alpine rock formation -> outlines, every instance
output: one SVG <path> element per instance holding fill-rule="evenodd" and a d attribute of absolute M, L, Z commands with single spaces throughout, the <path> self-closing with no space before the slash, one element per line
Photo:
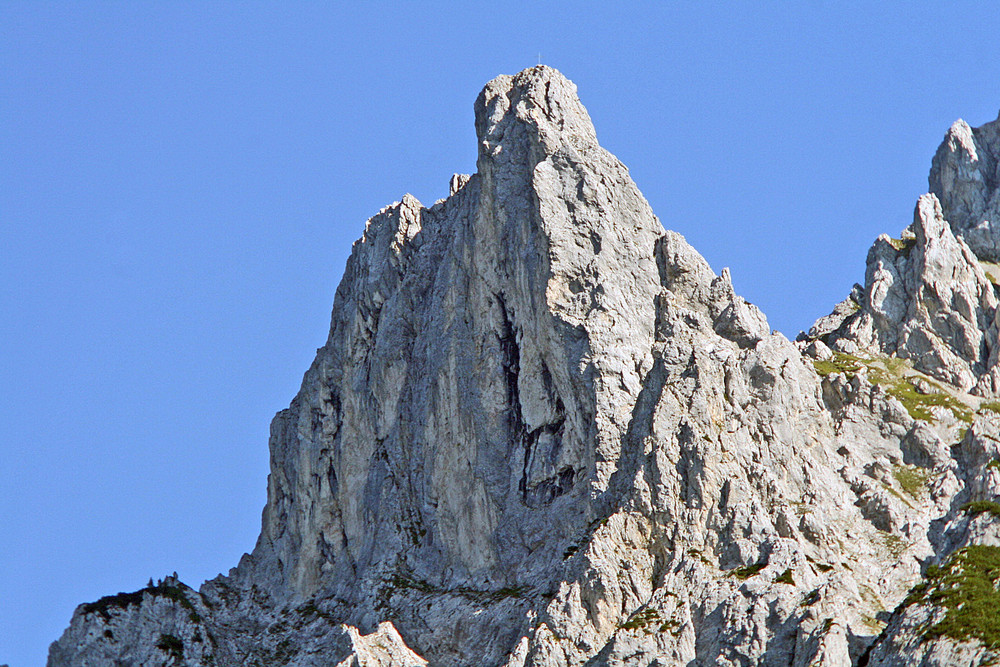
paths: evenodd
<path fill-rule="evenodd" d="M 573 84 L 552 68 L 541 66 L 491 80 L 475 102 L 478 172 L 452 177 L 450 196 L 428 208 L 409 195 L 368 220 L 336 292 L 330 332 L 291 404 L 271 422 L 269 492 L 258 543 L 230 573 L 191 589 L 173 577 L 78 607 L 65 634 L 51 646 L 49 665 L 531 666 L 973 665 L 1000 658 L 1000 352 L 997 278 L 1000 274 L 1000 120 L 977 129 L 957 121 L 934 158 L 930 194 L 920 197 L 912 225 L 897 239 L 882 235 L 869 253 L 865 283 L 795 343 L 770 330 L 765 315 L 734 292 L 727 269 L 719 276 L 679 234 L 664 229 L 620 162 L 601 147 Z"/>

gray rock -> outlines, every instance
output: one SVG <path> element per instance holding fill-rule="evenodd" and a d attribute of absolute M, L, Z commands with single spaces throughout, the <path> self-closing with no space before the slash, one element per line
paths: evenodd
<path fill-rule="evenodd" d="M 929 179 L 931 193 L 920 198 L 912 224 L 897 240 L 882 234 L 869 252 L 865 285 L 860 294 L 857 288 L 831 315 L 817 321 L 804 340 L 821 339 L 836 350 L 853 355 L 893 355 L 910 360 L 915 368 L 958 389 L 984 396 L 997 396 L 1000 391 L 1000 332 L 996 280 L 1000 272 L 994 264 L 1000 257 L 1000 162 L 1000 119 L 973 130 L 961 119 L 952 126 L 934 158 Z"/>
<path fill-rule="evenodd" d="M 941 202 L 945 218 L 949 221 L 955 234 L 962 237 L 978 257 L 987 262 L 1000 262 L 1000 116 L 997 120 L 973 129 L 961 118 L 952 125 L 934 158 L 929 178 L 930 191 L 936 195 Z"/>
<path fill-rule="evenodd" d="M 897 240 L 882 234 L 876 241 L 868 255 L 865 286 L 859 300 L 849 299 L 845 303 L 858 303 L 857 310 L 840 317 L 846 309 L 842 303 L 833 314 L 818 321 L 809 334 L 823 339 L 831 348 L 848 354 L 872 356 L 887 355 L 909 360 L 915 368 L 959 390 L 988 396 L 996 395 L 1000 346 L 997 322 L 997 293 L 976 256 L 960 237 L 956 237 L 942 215 L 940 203 L 934 194 L 921 196 L 916 209 L 913 223 Z"/>
<path fill-rule="evenodd" d="M 257 546 L 227 575 L 205 583 L 197 593 L 172 579 L 169 592 L 152 590 L 76 609 L 69 628 L 50 650 L 49 666 L 96 664 L 289 664 L 562 666 L 567 665 L 848 665 L 906 638 L 904 629 L 872 646 L 896 608 L 921 576 L 921 564 L 992 533 L 960 510 L 966 499 L 996 492 L 989 461 L 996 419 L 968 408 L 969 428 L 944 405 L 917 414 L 873 376 L 907 363 L 907 383 L 931 382 L 930 376 L 979 391 L 995 364 L 996 296 L 967 245 L 948 230 L 933 196 L 920 200 L 909 256 L 882 239 L 871 252 L 866 285 L 798 345 L 771 331 L 762 312 L 734 293 L 728 270 L 718 276 L 680 235 L 664 230 L 620 162 L 602 148 L 572 83 L 551 68 L 541 66 L 490 81 L 475 103 L 479 155 L 476 175 L 452 177 L 449 197 L 427 209 L 409 194 L 368 221 L 337 290 L 329 333 L 291 405 L 271 422 L 269 494 Z M 836 367 L 847 347 L 886 358 Z"/>

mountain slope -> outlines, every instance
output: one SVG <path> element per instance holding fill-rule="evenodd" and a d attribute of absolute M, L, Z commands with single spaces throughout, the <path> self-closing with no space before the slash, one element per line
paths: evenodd
<path fill-rule="evenodd" d="M 271 428 L 271 471 L 260 539 L 237 568 L 193 591 L 174 579 L 78 608 L 66 633 L 51 649 L 49 664 L 243 664 L 624 665 L 843 665 L 895 660 L 915 632 L 907 608 L 934 609 L 906 596 L 932 562 L 944 562 L 958 547 L 993 544 L 997 516 L 961 509 L 968 499 L 992 501 L 997 493 L 999 419 L 987 400 L 997 395 L 997 292 L 961 230 L 981 227 L 989 205 L 964 207 L 977 222 L 949 227 L 939 202 L 993 201 L 989 196 L 947 198 L 955 183 L 994 189 L 997 179 L 968 176 L 966 143 L 934 161 L 942 192 L 921 199 L 914 225 L 901 242 L 881 237 L 870 254 L 867 283 L 796 344 L 770 331 L 763 313 L 734 293 L 727 270 L 718 277 L 680 235 L 664 230 L 620 162 L 602 148 L 572 83 L 551 68 L 540 66 L 491 81 L 476 100 L 477 174 L 453 177 L 450 197 L 427 209 L 408 195 L 368 221 L 336 293 L 330 332 L 289 408 L 276 415 Z M 975 154 L 995 156 L 994 133 L 977 131 L 987 145 Z"/>

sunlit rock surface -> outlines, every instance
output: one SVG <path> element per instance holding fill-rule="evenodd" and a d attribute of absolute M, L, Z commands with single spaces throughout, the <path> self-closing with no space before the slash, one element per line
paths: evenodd
<path fill-rule="evenodd" d="M 368 221 L 335 296 L 330 333 L 291 405 L 271 423 L 269 495 L 258 545 L 230 573 L 193 590 L 171 578 L 143 590 L 80 606 L 50 654 L 49 665 L 482 665 L 510 667 L 580 665 L 761 665 L 944 664 L 927 656 L 993 656 L 982 638 L 923 637 L 921 615 L 944 613 L 908 594 L 932 565 L 971 545 L 1000 546 L 990 504 L 1000 491 L 997 388 L 997 294 L 979 249 L 966 234 L 996 201 L 996 131 L 951 132 L 934 163 L 940 190 L 919 200 L 914 225 L 897 241 L 882 236 L 870 252 L 866 282 L 796 344 L 771 331 L 762 312 L 734 293 L 727 269 L 718 276 L 680 235 L 664 230 L 621 163 L 601 147 L 574 85 L 552 68 L 540 66 L 490 81 L 474 104 L 479 151 L 476 175 L 452 177 L 449 198 L 427 209 L 409 194 Z M 980 179 L 970 172 L 966 134 L 975 145 Z M 948 218 L 952 210 L 970 212 L 959 224 Z"/>

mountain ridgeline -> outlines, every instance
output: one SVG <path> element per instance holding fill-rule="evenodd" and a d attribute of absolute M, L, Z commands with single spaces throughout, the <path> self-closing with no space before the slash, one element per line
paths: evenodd
<path fill-rule="evenodd" d="M 477 174 L 453 176 L 450 196 L 428 208 L 409 195 L 368 220 L 334 299 L 330 332 L 290 406 L 271 422 L 268 497 L 257 545 L 228 573 L 192 589 L 171 576 L 135 593 L 114 595 L 77 607 L 69 627 L 50 650 L 49 667 L 96 665 L 485 666 L 489 667 L 786 665 L 791 667 L 978 665 L 1000 660 L 1000 288 L 1000 119 L 975 130 L 958 120 L 933 158 L 929 193 L 918 200 L 912 224 L 897 238 L 881 235 L 869 252 L 864 282 L 796 342 L 772 332 L 762 312 L 735 293 L 727 269 L 719 276 L 679 234 L 664 229 L 620 162 L 601 147 L 574 85 L 551 67 L 539 66 L 489 82 L 476 100 Z"/>

